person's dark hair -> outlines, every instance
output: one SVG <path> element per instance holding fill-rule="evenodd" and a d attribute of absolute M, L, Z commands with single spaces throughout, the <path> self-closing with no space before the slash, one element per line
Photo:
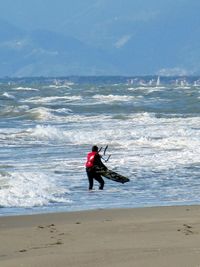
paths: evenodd
<path fill-rule="evenodd" d="M 95 144 L 92 148 L 92 152 L 98 152 L 98 148 Z"/>

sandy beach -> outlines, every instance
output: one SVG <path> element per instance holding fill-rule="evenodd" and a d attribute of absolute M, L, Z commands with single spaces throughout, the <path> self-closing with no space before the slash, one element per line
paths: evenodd
<path fill-rule="evenodd" d="M 23 216 L 18 216 L 0 217 L 0 233 L 1 237 L 0 250 L 0 266 L 3 267 L 37 267 L 53 266 L 60 267 L 87 267 L 101 266 L 108 267 L 158 267 L 200 267 L 200 206 L 181 206 L 179 207 L 165 207 L 126 209 L 119 209 L 61 213 Z"/>

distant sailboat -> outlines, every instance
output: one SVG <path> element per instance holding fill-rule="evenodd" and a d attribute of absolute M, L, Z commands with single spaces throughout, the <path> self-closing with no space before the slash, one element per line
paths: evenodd
<path fill-rule="evenodd" d="M 160 85 L 160 76 L 158 76 L 156 83 L 156 87 L 159 87 Z"/>

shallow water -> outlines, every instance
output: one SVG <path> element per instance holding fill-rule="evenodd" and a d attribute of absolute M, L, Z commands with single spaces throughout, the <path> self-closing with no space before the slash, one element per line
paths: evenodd
<path fill-rule="evenodd" d="M 177 86 L 166 80 L 164 86 L 150 86 L 130 85 L 120 80 L 116 77 L 116 81 L 101 80 L 97 82 L 87 81 L 56 85 L 52 80 L 14 81 L 4 81 L 0 85 L 0 215 L 58 211 L 67 211 L 100 208 L 154 206 L 159 205 L 196 204 L 200 203 L 200 157 L 199 153 L 200 141 L 200 87 L 190 85 L 186 87 Z M 112 155 L 106 166 L 130 178 L 130 182 L 123 185 L 105 179 L 106 184 L 103 193 L 97 190 L 99 184 L 95 183 L 96 190 L 91 193 L 87 191 L 88 185 L 84 166 L 86 155 L 90 150 L 93 144 L 97 144 L 99 147 L 109 145 L 107 153 Z"/>

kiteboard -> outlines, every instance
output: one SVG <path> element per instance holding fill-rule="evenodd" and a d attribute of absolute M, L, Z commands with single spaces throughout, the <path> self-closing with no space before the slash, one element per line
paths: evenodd
<path fill-rule="evenodd" d="M 102 168 L 100 168 L 97 170 L 95 171 L 104 177 L 113 181 L 118 182 L 123 184 L 130 181 L 129 178 L 126 177 L 111 170 Z"/>

